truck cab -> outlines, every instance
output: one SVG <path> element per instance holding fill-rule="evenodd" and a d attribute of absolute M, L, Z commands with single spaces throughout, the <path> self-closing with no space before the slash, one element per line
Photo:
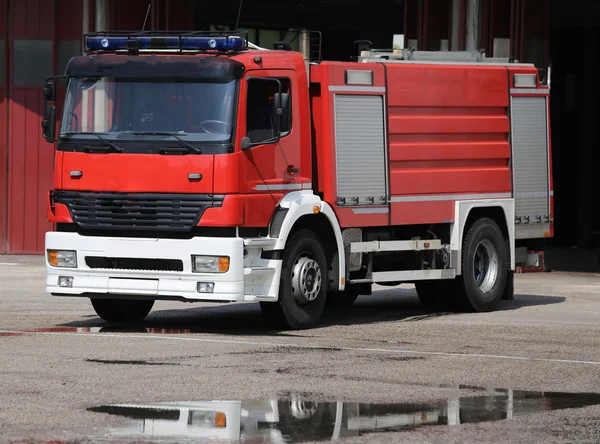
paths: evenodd
<path fill-rule="evenodd" d="M 156 299 L 193 301 L 202 300 L 218 301 L 269 300 L 276 299 L 275 270 L 260 251 L 242 240 L 266 236 L 280 201 L 290 190 L 311 191 L 311 139 L 307 71 L 303 55 L 288 50 L 252 51 L 243 35 L 213 35 L 206 33 L 169 34 L 147 37 L 116 32 L 86 35 L 87 55 L 71 59 L 63 77 L 48 79 L 44 93 L 47 114 L 42 125 L 46 141 L 56 144 L 55 185 L 48 195 L 48 220 L 56 224 L 56 231 L 46 235 L 48 275 L 47 289 L 51 294 L 90 297 L 97 311 L 107 320 L 134 320 L 132 305 L 149 306 Z M 67 79 L 64 103 L 56 135 L 56 81 Z M 130 299 L 127 307 L 114 307 L 124 300 L 109 297 L 116 294 Z M 132 301 L 141 295 L 151 299 Z"/>

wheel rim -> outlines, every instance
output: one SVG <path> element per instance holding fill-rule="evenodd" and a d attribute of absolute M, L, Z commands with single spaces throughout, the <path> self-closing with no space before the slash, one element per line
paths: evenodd
<path fill-rule="evenodd" d="M 320 292 L 322 284 L 322 274 L 319 265 L 314 259 L 304 256 L 299 256 L 294 263 L 291 279 L 292 287 L 292 293 L 295 300 L 300 304 L 305 304 L 314 301 L 318 296 Z"/>
<path fill-rule="evenodd" d="M 482 239 L 476 247 L 473 259 L 473 273 L 476 284 L 482 293 L 487 293 L 491 291 L 497 280 L 499 272 L 499 262 L 497 250 L 491 241 Z"/>
<path fill-rule="evenodd" d="M 311 402 L 307 402 L 300 400 L 291 400 L 290 403 L 290 410 L 294 418 L 299 419 L 308 419 L 312 417 L 316 413 L 318 404 Z"/>

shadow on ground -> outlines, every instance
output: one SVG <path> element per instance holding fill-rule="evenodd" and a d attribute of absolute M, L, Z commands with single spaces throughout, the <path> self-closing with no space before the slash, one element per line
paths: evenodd
<path fill-rule="evenodd" d="M 284 336 L 289 335 L 310 337 L 305 332 L 287 332 L 270 329 L 265 326 L 258 303 L 240 303 L 214 306 L 195 307 L 184 304 L 178 309 L 159 310 L 159 306 L 141 323 L 134 326 L 116 326 L 108 324 L 98 318 L 93 316 L 84 320 L 71 322 L 60 325 L 64 327 L 107 327 L 106 330 L 133 331 L 141 331 L 151 329 L 156 332 L 173 333 L 213 333 L 229 335 L 263 336 L 268 335 Z M 361 325 L 385 322 L 400 322 L 423 321 L 430 318 L 456 316 L 460 314 L 446 313 L 437 313 L 429 314 L 424 311 L 416 295 L 413 288 L 380 291 L 371 296 L 360 296 L 352 307 L 344 309 L 326 310 L 319 328 L 338 325 Z M 521 308 L 556 304 L 564 302 L 564 297 L 532 295 L 517 295 L 513 301 L 502 301 L 497 311 L 517 310 Z"/>
<path fill-rule="evenodd" d="M 545 251 L 545 260 L 547 271 L 553 271 L 583 273 L 600 273 L 600 250 L 597 248 L 584 248 L 548 247 Z"/>

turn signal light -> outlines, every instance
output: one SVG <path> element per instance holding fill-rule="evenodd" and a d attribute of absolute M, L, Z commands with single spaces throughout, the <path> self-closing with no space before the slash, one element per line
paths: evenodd
<path fill-rule="evenodd" d="M 216 412 L 215 419 L 215 426 L 218 427 L 222 427 L 222 428 L 226 427 L 227 423 L 226 422 L 226 415 L 222 412 Z"/>
<path fill-rule="evenodd" d="M 77 255 L 76 251 L 64 250 L 47 250 L 47 256 L 49 265 L 54 267 L 67 268 L 77 268 Z"/>
<path fill-rule="evenodd" d="M 230 264 L 230 260 L 229 257 L 222 257 L 220 258 L 219 259 L 218 266 L 218 270 L 220 273 L 224 273 L 228 271 L 229 269 Z"/>

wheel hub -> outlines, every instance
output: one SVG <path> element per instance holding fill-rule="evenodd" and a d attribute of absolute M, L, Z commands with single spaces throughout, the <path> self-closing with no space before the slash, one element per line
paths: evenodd
<path fill-rule="evenodd" d="M 497 280 L 499 273 L 499 266 L 498 253 L 492 242 L 486 239 L 481 241 L 476 247 L 473 259 L 473 273 L 476 284 L 482 293 L 487 293 L 491 291 Z"/>
<path fill-rule="evenodd" d="M 303 304 L 314 301 L 318 296 L 320 292 L 322 284 L 322 274 L 319 265 L 315 260 L 303 256 L 296 260 L 292 269 L 292 277 L 291 281 L 292 285 L 292 293 L 294 298 L 299 304 Z"/>

